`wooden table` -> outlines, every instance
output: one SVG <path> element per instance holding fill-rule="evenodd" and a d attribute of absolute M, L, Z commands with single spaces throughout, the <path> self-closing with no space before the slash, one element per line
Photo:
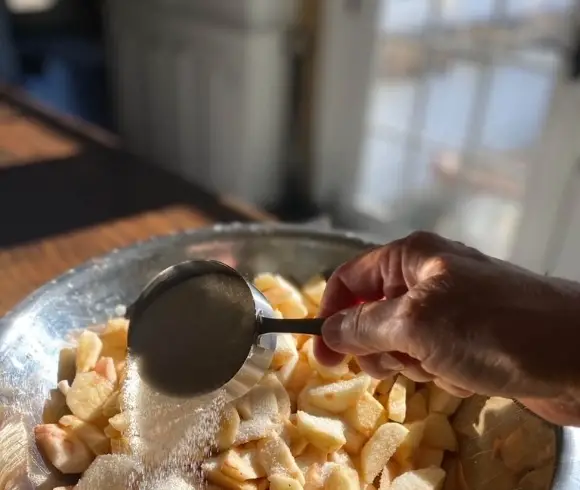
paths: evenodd
<path fill-rule="evenodd" d="M 86 124 L 57 115 L 35 105 L 20 94 L 5 87 L 0 87 L 0 316 L 43 283 L 92 257 L 152 236 L 208 225 L 216 221 L 245 221 L 274 219 L 270 215 L 232 201 L 214 196 L 124 152 L 114 137 Z"/>

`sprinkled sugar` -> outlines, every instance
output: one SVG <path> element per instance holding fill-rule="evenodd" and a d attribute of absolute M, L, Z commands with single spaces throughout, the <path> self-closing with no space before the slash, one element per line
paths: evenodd
<path fill-rule="evenodd" d="M 226 402 L 225 392 L 219 391 L 211 401 L 196 399 L 176 399 L 156 392 L 140 380 L 136 362 L 129 358 L 123 398 L 123 411 L 127 413 L 129 422 L 127 437 L 133 458 L 141 474 L 140 488 L 154 489 L 165 488 L 172 482 L 170 487 L 177 490 L 194 488 L 199 489 L 203 488 L 203 479 L 198 465 L 209 456 L 216 443 L 216 438 L 220 428 Z"/>
<path fill-rule="evenodd" d="M 236 373 L 247 357 L 253 341 L 255 322 L 255 313 L 250 291 L 243 280 L 227 281 L 228 276 L 214 275 L 192 277 L 147 307 L 147 315 L 140 315 L 141 340 L 135 349 L 140 359 L 128 357 L 127 372 L 123 390 L 122 410 L 128 416 L 129 428 L 126 435 L 132 455 L 139 467 L 142 477 L 139 488 L 158 488 L 158 483 L 173 478 L 185 478 L 196 482 L 195 489 L 202 486 L 201 464 L 216 446 L 217 438 L 225 414 L 226 394 L 225 389 L 219 389 L 211 394 L 193 398 L 173 396 L 168 394 L 206 393 L 222 385 Z M 258 412 L 276 416 L 278 408 L 275 395 L 263 392 Z M 248 427 L 246 433 L 241 429 L 239 436 L 255 440 L 264 436 L 264 427 Z M 170 311 L 179 311 L 189 318 L 195 318 L 195 329 L 178 317 L 169 315 Z M 160 343 L 157 331 L 158 325 L 163 325 L 163 333 L 167 338 L 181 341 Z M 217 358 L 209 346 L 219 346 L 227 355 Z M 224 335 L 236 326 L 237 336 Z M 238 338 L 245 331 L 249 345 Z"/>

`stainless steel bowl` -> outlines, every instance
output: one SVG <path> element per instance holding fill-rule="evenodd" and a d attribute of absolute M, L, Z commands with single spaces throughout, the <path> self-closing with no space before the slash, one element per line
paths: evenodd
<path fill-rule="evenodd" d="M 302 227 L 282 225 L 248 225 L 232 224 L 213 227 L 155 239 L 98 258 L 70 271 L 39 289 L 0 321 L 0 406 L 7 407 L 3 415 L 0 407 L 0 426 L 8 420 L 21 424 L 28 454 L 28 477 L 23 477 L 28 483 L 16 488 L 35 488 L 30 479 L 37 485 L 46 478 L 48 471 L 38 454 L 31 437 L 33 425 L 40 421 L 44 402 L 56 383 L 59 352 L 70 332 L 101 322 L 114 315 L 119 305 L 126 305 L 135 298 L 143 286 L 160 271 L 168 266 L 190 258 L 217 259 L 236 268 L 249 277 L 258 272 L 270 271 L 292 276 L 299 281 L 306 281 L 313 273 L 334 267 L 374 244 L 352 234 L 341 232 L 316 231 Z M 560 450 L 555 485 L 556 490 L 577 490 L 580 486 L 580 432 L 576 429 L 565 429 L 558 432 Z M 0 464 L 5 450 L 15 452 L 14 444 L 9 447 L 0 440 Z M 53 479 L 40 488 L 52 488 L 57 482 Z"/>

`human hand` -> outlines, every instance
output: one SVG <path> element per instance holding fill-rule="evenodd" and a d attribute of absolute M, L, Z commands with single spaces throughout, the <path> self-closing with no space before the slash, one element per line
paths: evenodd
<path fill-rule="evenodd" d="M 416 232 L 405 238 L 375 249 L 341 266 L 329 279 L 321 307 L 321 316 L 328 317 L 316 346 L 316 355 L 323 364 L 333 365 L 341 361 L 346 353 L 356 355 L 362 369 L 375 377 L 384 378 L 398 371 L 418 382 L 433 381 L 442 388 L 457 396 L 467 396 L 474 393 L 518 399 L 544 417 L 557 423 L 580 423 L 580 360 L 577 356 L 580 334 L 580 284 L 542 276 L 490 257 L 464 245 L 426 232 Z"/>

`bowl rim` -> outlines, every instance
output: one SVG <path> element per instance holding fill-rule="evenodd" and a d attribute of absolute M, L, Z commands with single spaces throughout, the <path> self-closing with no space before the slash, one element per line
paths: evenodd
<path fill-rule="evenodd" d="M 254 223 L 232 222 L 227 224 L 217 223 L 206 227 L 192 228 L 167 234 L 155 235 L 143 240 L 136 241 L 127 246 L 117 248 L 91 258 L 74 267 L 69 269 L 40 286 L 26 296 L 3 315 L 0 319 L 0 344 L 3 329 L 16 317 L 32 305 L 45 293 L 53 287 L 67 280 L 71 276 L 79 274 L 97 267 L 101 268 L 112 262 L 112 259 L 122 260 L 129 257 L 132 252 L 139 250 L 144 257 L 177 239 L 187 236 L 199 236 L 201 243 L 205 235 L 209 239 L 217 240 L 221 237 L 242 236 L 246 234 L 250 236 L 274 234 L 299 238 L 320 238 L 348 244 L 359 244 L 362 250 L 380 245 L 380 240 L 369 240 L 362 238 L 357 232 L 338 229 L 323 230 L 315 229 L 307 224 L 271 223 Z"/>

